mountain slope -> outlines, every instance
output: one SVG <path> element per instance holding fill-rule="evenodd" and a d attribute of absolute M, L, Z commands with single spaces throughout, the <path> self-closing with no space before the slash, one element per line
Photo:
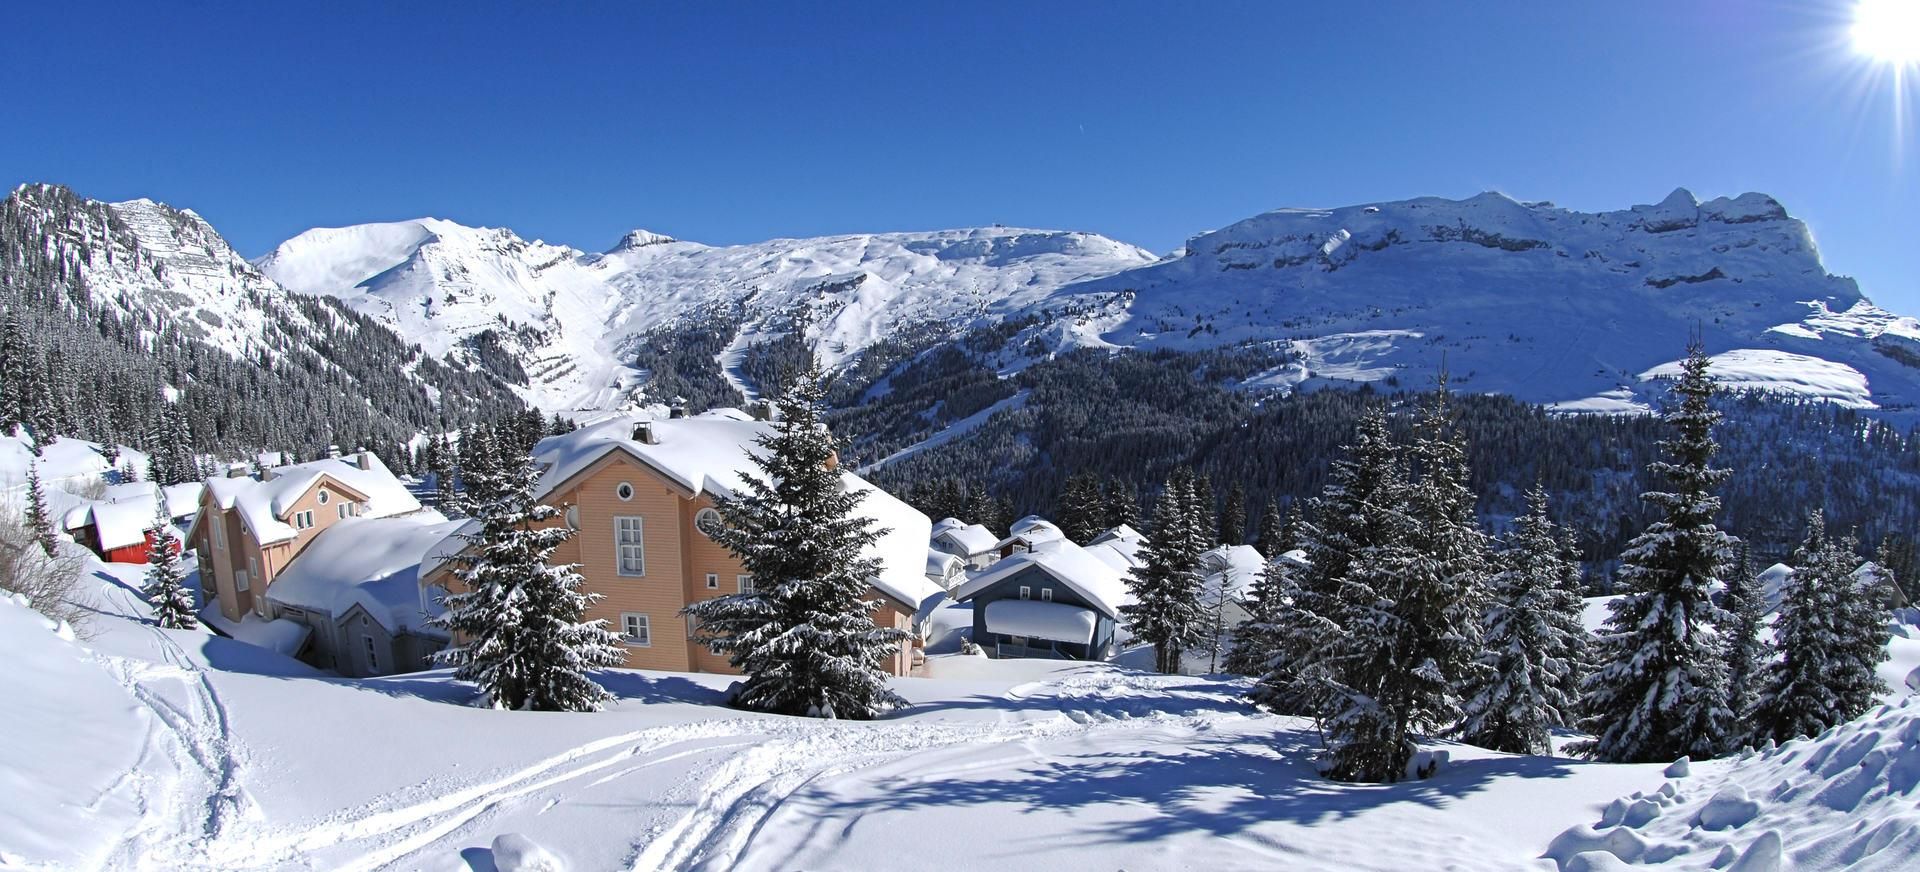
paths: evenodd
<path fill-rule="evenodd" d="M 1660 203 L 1604 213 L 1583 213 L 1488 193 L 1461 201 L 1427 198 L 1325 210 L 1288 209 L 1265 214 L 1192 239 L 1181 257 L 1062 289 L 1061 298 L 1130 298 L 1099 335 L 1076 343 L 1153 348 L 1209 347 L 1246 342 L 1275 342 L 1294 359 L 1259 381 L 1272 386 L 1394 379 L 1413 387 L 1429 384 L 1443 362 L 1461 388 L 1586 409 L 1644 409 L 1645 383 L 1666 373 L 1696 327 L 1711 353 L 1723 355 L 1721 372 L 1743 385 L 1824 398 L 1859 408 L 1909 407 L 1920 394 L 1920 323 L 1873 307 L 1851 280 L 1826 273 L 1807 227 L 1761 193 L 1701 202 L 1679 189 Z"/>
<path fill-rule="evenodd" d="M 524 370 L 529 400 L 550 408 L 589 410 L 627 404 L 646 377 L 633 356 L 650 335 L 720 315 L 721 340 L 712 367 L 729 369 L 735 387 L 755 390 L 734 372 L 741 349 L 754 341 L 800 331 L 830 365 L 844 364 L 878 341 L 913 328 L 951 334 L 1029 308 L 1062 285 L 1148 263 L 1152 254 L 1093 234 L 999 228 L 775 240 L 751 245 L 711 247 L 636 230 L 607 252 L 593 254 L 521 239 L 508 230 L 469 228 L 434 218 L 307 231 L 257 261 L 264 273 L 294 290 L 335 296 L 436 352 L 504 348 Z"/>
<path fill-rule="evenodd" d="M 500 381 L 423 353 L 388 330 L 331 300 L 287 291 L 238 254 L 198 215 L 144 199 L 109 205 L 52 185 L 22 185 L 0 203 L 0 309 L 21 325 L 27 369 L 35 373 L 36 407 L 55 407 L 52 423 L 58 431 L 104 441 L 142 441 L 163 399 L 185 397 L 194 445 L 201 449 L 274 447 L 314 452 L 331 443 L 362 444 L 389 452 L 420 430 L 441 430 L 522 408 Z"/>

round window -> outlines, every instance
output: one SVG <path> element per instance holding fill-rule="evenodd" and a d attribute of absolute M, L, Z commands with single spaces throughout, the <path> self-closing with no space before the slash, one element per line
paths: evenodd
<path fill-rule="evenodd" d="M 321 505 L 325 505 L 329 502 L 330 496 L 329 492 L 322 488 L 318 493 L 318 503 Z"/>
<path fill-rule="evenodd" d="M 568 506 L 565 511 L 564 518 L 566 526 L 570 529 L 574 530 L 578 530 L 580 525 L 579 518 L 579 511 L 578 506 Z"/>
<path fill-rule="evenodd" d="M 623 482 L 618 484 L 615 490 L 616 496 L 623 501 L 628 501 L 632 499 L 634 494 L 634 487 L 629 483 Z"/>
<path fill-rule="evenodd" d="M 701 509 L 695 516 L 693 525 L 704 535 L 712 539 L 721 530 L 723 523 L 721 516 L 716 509 L 710 507 Z"/>

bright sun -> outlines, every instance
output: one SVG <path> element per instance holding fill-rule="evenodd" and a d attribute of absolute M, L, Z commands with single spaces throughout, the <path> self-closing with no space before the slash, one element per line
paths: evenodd
<path fill-rule="evenodd" d="M 1853 27 L 1851 33 L 1855 50 L 1875 60 L 1896 65 L 1920 64 L 1920 0 L 1860 0 L 1855 7 Z"/>

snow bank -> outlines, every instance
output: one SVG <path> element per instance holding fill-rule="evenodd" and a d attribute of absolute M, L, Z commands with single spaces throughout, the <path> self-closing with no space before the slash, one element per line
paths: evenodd
<path fill-rule="evenodd" d="M 1616 868 L 1619 863 L 1692 869 L 1709 868 L 1767 872 L 1784 869 L 1908 870 L 1920 867 L 1920 707 L 1905 700 L 1817 736 L 1727 761 L 1693 764 L 1692 773 L 1667 782 L 1651 794 L 1638 793 L 1613 801 L 1596 824 L 1573 827 L 1555 838 L 1544 856 L 1557 861 L 1561 870 Z"/>

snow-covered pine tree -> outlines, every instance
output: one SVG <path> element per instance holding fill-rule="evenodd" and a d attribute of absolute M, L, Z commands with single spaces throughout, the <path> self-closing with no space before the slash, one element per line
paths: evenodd
<path fill-rule="evenodd" d="M 1120 608 L 1133 639 L 1154 645 L 1156 670 L 1167 675 L 1179 672 L 1183 652 L 1198 642 L 1203 628 L 1200 598 L 1199 558 L 1202 551 L 1200 530 L 1209 529 L 1196 516 L 1195 478 L 1184 466 L 1174 471 L 1156 502 L 1152 530 L 1141 550 L 1141 563 L 1133 568 L 1126 581 L 1135 601 Z"/>
<path fill-rule="evenodd" d="M 1528 495 L 1528 513 L 1519 519 L 1498 559 L 1499 570 L 1491 580 L 1491 598 L 1483 620 L 1483 670 L 1466 696 L 1464 715 L 1456 732 L 1465 742 L 1517 754 L 1550 754 L 1550 728 L 1573 724 L 1579 699 L 1576 686 L 1585 652 L 1580 598 L 1566 591 L 1569 566 L 1548 514 L 1548 495 L 1538 484 Z"/>
<path fill-rule="evenodd" d="M 37 458 L 29 457 L 27 463 L 27 493 L 26 520 L 33 539 L 50 558 L 56 555 L 57 541 L 43 486 L 39 475 Z"/>
<path fill-rule="evenodd" d="M 713 538 L 736 555 L 754 579 L 753 591 L 699 601 L 683 611 L 697 622 L 696 637 L 746 675 L 732 701 L 741 708 L 814 717 L 867 719 L 904 704 L 887 686 L 887 674 L 878 666 L 909 634 L 875 624 L 871 613 L 878 603 L 865 597 L 880 564 L 861 552 L 886 532 L 858 513 L 863 494 L 847 489 L 835 463 L 838 445 L 821 418 L 826 379 L 816 365 L 794 381 L 777 402 L 778 424 L 757 441 L 765 451 L 755 459 L 760 475 L 743 473 L 734 493 L 716 502 L 723 523 Z"/>
<path fill-rule="evenodd" d="M 189 629 L 197 625 L 194 596 L 185 583 L 185 573 L 180 563 L 180 542 L 171 523 L 164 490 L 156 493 L 156 515 L 147 534 L 148 544 L 145 595 L 160 626 L 172 629 Z"/>
<path fill-rule="evenodd" d="M 1769 656 L 1760 637 L 1767 605 L 1761 585 L 1752 565 L 1748 545 L 1743 542 L 1736 545 L 1736 556 L 1721 602 L 1731 618 L 1721 634 L 1725 640 L 1728 669 L 1728 707 L 1738 725 L 1750 724 Z"/>
<path fill-rule="evenodd" d="M 1284 520 L 1276 503 L 1270 500 L 1267 503 L 1259 521 L 1254 544 L 1263 555 L 1271 559 L 1296 546 L 1287 541 L 1284 532 Z"/>
<path fill-rule="evenodd" d="M 1332 463 L 1322 493 L 1312 501 L 1312 523 L 1302 521 L 1297 541 L 1307 554 L 1307 567 L 1293 575 L 1297 581 L 1274 620 L 1273 637 L 1277 641 L 1267 668 L 1248 696 L 1259 705 L 1284 714 L 1319 715 L 1337 688 L 1337 650 L 1349 633 L 1349 598 L 1344 590 L 1350 578 L 1376 580 L 1393 571 L 1400 555 L 1406 522 L 1402 508 L 1405 480 L 1400 451 L 1392 439 L 1384 409 L 1370 408 L 1358 420 L 1354 439 L 1346 449 L 1347 456 Z"/>
<path fill-rule="evenodd" d="M 1082 473 L 1069 477 L 1059 502 L 1058 517 L 1059 527 L 1069 540 L 1079 544 L 1086 544 L 1104 530 L 1105 508 L 1103 496 L 1100 491 L 1098 478 L 1090 473 Z"/>
<path fill-rule="evenodd" d="M 447 611 L 432 623 L 455 634 L 455 643 L 437 655 L 440 664 L 454 666 L 454 678 L 477 683 L 489 705 L 502 709 L 545 711 L 591 711 L 610 697 L 588 674 L 590 668 L 621 665 L 625 658 L 617 637 L 600 619 L 585 620 L 586 610 L 600 595 L 580 591 L 581 578 L 573 564 L 553 565 L 550 560 L 555 549 L 575 534 L 571 527 L 553 522 L 563 510 L 536 502 L 533 492 L 541 474 L 530 456 L 521 455 L 467 474 L 485 479 L 477 483 L 470 479 L 467 506 L 480 529 L 464 536 L 468 546 L 450 559 L 462 589 L 445 597 Z M 474 492 L 488 495 L 484 502 L 470 499 Z"/>
<path fill-rule="evenodd" d="M 1223 544 L 1235 546 L 1245 544 L 1245 537 L 1247 521 L 1245 486 L 1236 481 L 1229 490 L 1225 504 L 1220 514 L 1217 541 Z"/>
<path fill-rule="evenodd" d="M 1731 472 L 1710 466 L 1718 447 L 1711 433 L 1720 416 L 1711 403 L 1715 391 L 1703 346 L 1693 341 L 1671 393 L 1678 399 L 1663 416 L 1675 435 L 1661 444 L 1670 459 L 1651 464 L 1673 490 L 1643 494 L 1643 499 L 1663 509 L 1665 516 L 1635 538 L 1624 553 L 1616 581 L 1625 593 L 1612 602 L 1607 625 L 1596 648 L 1597 668 L 1584 684 L 1582 726 L 1596 737 L 1572 746 L 1574 752 L 1608 762 L 1662 762 L 1685 756 L 1708 758 L 1729 750 L 1736 728 L 1728 703 L 1727 669 L 1722 642 L 1709 628 L 1727 626 L 1730 617 L 1710 599 L 1711 586 L 1726 572 L 1732 540 L 1714 524 L 1721 500 L 1712 492 Z"/>
<path fill-rule="evenodd" d="M 1122 526 L 1138 527 L 1140 506 L 1134 488 L 1123 480 L 1116 478 L 1108 478 L 1105 487 L 1105 515 L 1104 528 L 1110 529 Z"/>
<path fill-rule="evenodd" d="M 1195 475 L 1187 507 L 1194 526 L 1192 530 L 1202 552 L 1218 544 L 1216 534 L 1219 526 L 1218 509 L 1210 477 L 1203 475 Z"/>
<path fill-rule="evenodd" d="M 1279 646 L 1282 618 L 1291 605 L 1297 584 L 1293 576 L 1295 569 L 1292 561 L 1275 556 L 1270 558 L 1259 575 L 1252 580 L 1243 601 L 1248 617 L 1233 628 L 1222 669 L 1230 673 L 1259 677 L 1266 673 Z"/>
<path fill-rule="evenodd" d="M 1330 777 L 1347 781 L 1390 782 L 1404 778 L 1415 748 L 1413 733 L 1444 730 L 1459 718 L 1461 688 L 1478 683 L 1481 617 L 1484 607 L 1488 559 L 1485 536 L 1477 525 L 1464 445 L 1452 426 L 1444 375 L 1419 422 L 1417 439 L 1408 454 L 1413 477 L 1399 509 L 1404 521 L 1396 536 L 1352 567 L 1335 594 L 1340 601 L 1345 631 L 1332 650 L 1337 689 L 1321 716 L 1327 739 Z"/>
<path fill-rule="evenodd" d="M 475 425 L 462 434 L 459 447 L 460 479 L 460 492 L 456 499 L 456 504 L 464 515 L 477 516 L 477 506 L 493 502 L 503 495 L 495 490 L 504 480 L 500 474 L 518 461 L 504 452 L 493 428 L 483 425 Z"/>
<path fill-rule="evenodd" d="M 1782 742 L 1801 736 L 1810 736 L 1863 714 L 1886 689 L 1876 674 L 1876 666 L 1887 657 L 1885 619 L 1871 590 L 1862 587 L 1853 574 L 1860 563 L 1852 536 L 1830 536 L 1820 511 L 1810 514 L 1806 538 L 1791 559 L 1796 571 L 1786 583 L 1774 629 L 1781 657 L 1768 668 L 1765 687 L 1754 713 L 1755 738 L 1770 738 Z"/>

